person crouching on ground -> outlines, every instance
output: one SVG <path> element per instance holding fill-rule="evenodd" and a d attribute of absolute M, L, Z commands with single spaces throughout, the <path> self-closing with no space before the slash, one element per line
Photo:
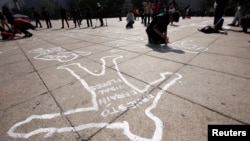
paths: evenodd
<path fill-rule="evenodd" d="M 35 30 L 35 26 L 33 25 L 28 21 L 24 19 L 20 18 L 15 18 L 13 24 L 14 29 L 15 33 L 18 33 L 19 31 L 25 34 L 24 38 L 25 37 L 31 37 L 33 34 L 27 31 L 29 29 Z"/>
<path fill-rule="evenodd" d="M 133 28 L 133 26 L 135 18 L 133 13 L 132 10 L 129 10 L 127 16 L 127 23 L 126 28 Z"/>
<path fill-rule="evenodd" d="M 167 27 L 171 21 L 172 23 L 173 21 L 178 22 L 179 16 L 178 18 L 179 14 L 175 12 L 173 13 L 161 13 L 156 16 L 149 25 L 146 30 L 147 36 L 148 34 L 148 39 L 149 43 L 163 44 L 164 42 L 165 44 L 169 43 L 169 37 L 167 35 Z"/>

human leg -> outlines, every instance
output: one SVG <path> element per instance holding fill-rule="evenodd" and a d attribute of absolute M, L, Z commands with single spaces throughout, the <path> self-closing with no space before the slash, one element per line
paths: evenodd
<path fill-rule="evenodd" d="M 149 14 L 145 14 L 144 19 L 144 25 L 147 26 L 147 22 Z"/>
<path fill-rule="evenodd" d="M 126 28 L 133 28 L 134 21 L 129 21 L 126 26 Z"/>
<path fill-rule="evenodd" d="M 21 28 L 20 31 L 26 35 L 23 37 L 31 37 L 33 34 L 27 31 L 27 27 L 25 28 Z"/>
<path fill-rule="evenodd" d="M 39 19 L 38 18 L 38 23 L 40 26 L 41 29 L 42 27 L 42 25 Z"/>
<path fill-rule="evenodd" d="M 89 22 L 90 22 L 89 19 L 90 18 L 86 18 L 87 25 L 89 28 L 90 24 Z"/>
<path fill-rule="evenodd" d="M 148 16 L 148 26 L 150 23 L 151 15 L 149 13 Z"/>
<path fill-rule="evenodd" d="M 35 25 L 37 29 L 38 26 L 38 19 L 35 19 Z"/>
<path fill-rule="evenodd" d="M 49 27 L 49 25 L 48 20 L 45 20 L 47 27 L 48 29 Z"/>
<path fill-rule="evenodd" d="M 52 24 L 49 18 L 48 20 L 49 28 L 52 28 Z"/>
<path fill-rule="evenodd" d="M 104 25 L 103 21 L 103 17 L 100 17 L 99 19 L 101 24 L 99 25 L 102 26 Z"/>
<path fill-rule="evenodd" d="M 148 29 L 146 30 L 148 37 L 148 38 L 149 43 L 159 44 L 166 43 L 166 40 L 164 39 L 153 30 L 152 29 Z"/>
<path fill-rule="evenodd" d="M 241 20 L 243 32 L 247 33 L 247 29 L 250 23 L 250 18 L 242 18 L 242 20 Z"/>
<path fill-rule="evenodd" d="M 238 17 L 239 11 L 237 10 L 234 17 L 233 21 L 229 24 L 227 25 L 234 26 L 235 26 L 236 22 L 238 21 Z"/>
<path fill-rule="evenodd" d="M 224 22 L 224 19 L 222 17 L 221 20 L 220 18 L 214 26 L 215 28 L 221 30 Z"/>
<path fill-rule="evenodd" d="M 65 18 L 65 23 L 66 21 L 68 27 L 69 29 L 69 25 L 68 20 L 69 19 Z"/>
<path fill-rule="evenodd" d="M 90 23 L 90 24 L 92 28 L 92 19 L 91 18 L 89 19 Z"/>
<path fill-rule="evenodd" d="M 220 6 L 218 9 L 218 6 L 215 10 L 214 19 L 214 25 L 222 18 L 224 13 L 224 8 L 223 10 Z"/>
<path fill-rule="evenodd" d="M 64 28 L 64 18 L 61 19 L 62 23 L 62 28 Z"/>

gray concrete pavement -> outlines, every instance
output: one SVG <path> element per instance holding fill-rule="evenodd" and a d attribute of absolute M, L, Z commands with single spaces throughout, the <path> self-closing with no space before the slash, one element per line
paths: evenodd
<path fill-rule="evenodd" d="M 126 22 L 124 17 L 120 23 L 117 18 L 107 19 L 107 27 L 87 28 L 85 19 L 81 28 L 60 29 L 61 25 L 60 21 L 52 21 L 53 29 L 37 29 L 37 31 L 31 31 L 34 35 L 33 37 L 8 41 L 0 41 L 0 141 L 24 140 L 33 141 L 78 141 L 82 140 L 101 141 L 142 141 L 146 140 L 157 141 L 207 141 L 207 125 L 212 124 L 250 124 L 250 118 L 250 41 L 250 34 L 238 32 L 240 28 L 226 26 L 233 19 L 229 17 L 225 18 L 225 26 L 228 30 L 228 35 L 216 34 L 203 34 L 196 29 L 211 24 L 213 19 L 209 17 L 194 17 L 190 19 L 182 20 L 174 26 L 168 26 L 168 33 L 171 41 L 167 46 L 148 44 L 145 27 L 137 20 L 133 29 L 125 29 Z M 70 25 L 72 28 L 74 22 L 70 21 Z M 94 18 L 93 25 L 97 24 Z"/>

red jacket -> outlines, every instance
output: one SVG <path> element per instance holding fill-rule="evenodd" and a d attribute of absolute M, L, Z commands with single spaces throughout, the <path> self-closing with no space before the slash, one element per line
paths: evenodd
<path fill-rule="evenodd" d="M 26 20 L 21 18 L 15 18 L 14 21 L 14 26 L 17 28 L 22 28 L 26 26 L 28 23 L 29 25 L 29 21 Z"/>
<path fill-rule="evenodd" d="M 13 39 L 15 35 L 13 33 L 5 31 L 2 31 L 1 34 L 1 36 L 5 38 L 5 39 L 9 38 L 7 39 Z"/>

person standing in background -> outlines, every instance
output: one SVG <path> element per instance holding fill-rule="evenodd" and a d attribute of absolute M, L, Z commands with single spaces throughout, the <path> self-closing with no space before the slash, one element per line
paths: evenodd
<path fill-rule="evenodd" d="M 32 14 L 35 20 L 35 25 L 37 29 L 38 25 L 39 25 L 41 29 L 42 27 L 42 25 L 40 21 L 40 17 L 41 17 L 39 13 L 36 11 L 34 7 L 32 7 Z"/>
<path fill-rule="evenodd" d="M 179 5 L 177 4 L 175 0 L 171 0 L 173 1 L 170 1 L 167 7 L 167 11 L 166 12 L 170 13 L 168 14 L 172 14 L 175 13 L 176 15 L 179 8 Z M 170 23 L 172 24 L 170 25 L 173 25 L 173 21 L 174 23 L 173 19 Z"/>
<path fill-rule="evenodd" d="M 97 12 L 96 13 L 98 17 L 100 22 L 100 26 L 103 26 L 104 25 L 103 18 L 104 13 L 103 12 L 103 8 L 100 3 L 97 3 Z"/>
<path fill-rule="evenodd" d="M 50 19 L 50 14 L 46 9 L 45 7 L 42 7 L 42 15 L 46 23 L 47 27 L 48 28 L 52 28 L 52 25 Z"/>
<path fill-rule="evenodd" d="M 86 6 L 85 11 L 85 16 L 88 28 L 89 27 L 91 26 L 92 28 L 92 21 L 91 10 L 90 6 Z"/>
<path fill-rule="evenodd" d="M 144 24 L 145 26 L 149 25 L 151 20 L 150 17 L 151 17 L 152 5 L 150 1 L 148 0 L 145 2 L 143 2 L 144 12 Z"/>
<path fill-rule="evenodd" d="M 228 2 L 228 0 L 215 0 L 216 5 L 215 8 L 214 21 L 214 25 L 215 25 L 217 29 L 222 29 L 222 27 L 224 20 L 222 18 L 224 14 L 225 9 Z"/>
<path fill-rule="evenodd" d="M 61 6 L 60 9 L 61 18 L 62 24 L 62 28 L 64 28 L 64 20 L 67 24 L 68 28 L 69 28 L 68 18 L 67 17 L 67 13 L 65 9 Z"/>
<path fill-rule="evenodd" d="M 177 11 L 179 7 L 179 5 L 175 2 L 177 1 L 174 0 L 170 1 L 167 7 L 167 12 L 173 13 Z"/>
<path fill-rule="evenodd" d="M 2 27 L 5 31 L 5 27 L 6 25 L 9 30 L 10 28 L 10 27 L 7 22 L 7 20 L 5 16 L 6 15 L 2 15 L 4 14 L 0 11 L 0 18 Z"/>
<path fill-rule="evenodd" d="M 118 11 L 119 22 L 120 21 L 122 21 L 122 9 L 121 7 Z"/>
<path fill-rule="evenodd" d="M 160 4 L 159 0 L 155 0 L 153 4 L 153 10 L 152 8 L 153 12 L 152 18 L 153 16 L 153 18 L 157 15 L 159 14 Z"/>
<path fill-rule="evenodd" d="M 79 16 L 78 12 L 76 8 L 73 8 L 71 12 L 71 15 L 73 19 L 73 23 L 74 23 L 76 29 L 77 26 L 80 27 L 80 23 Z"/>
<path fill-rule="evenodd" d="M 10 11 L 8 7 L 4 6 L 2 8 L 2 12 L 3 14 L 6 18 L 8 23 L 12 25 L 13 25 L 14 21 L 13 13 Z"/>
<path fill-rule="evenodd" d="M 243 16 L 243 15 L 247 8 L 247 0 L 240 0 L 237 7 L 236 8 L 235 16 L 234 17 L 233 21 L 229 24 L 227 25 L 231 26 L 240 26 L 241 24 L 241 19 Z M 236 24 L 237 22 L 237 25 Z"/>
<path fill-rule="evenodd" d="M 133 26 L 135 18 L 133 13 L 132 10 L 129 10 L 127 16 L 127 23 L 126 28 L 133 28 Z"/>

